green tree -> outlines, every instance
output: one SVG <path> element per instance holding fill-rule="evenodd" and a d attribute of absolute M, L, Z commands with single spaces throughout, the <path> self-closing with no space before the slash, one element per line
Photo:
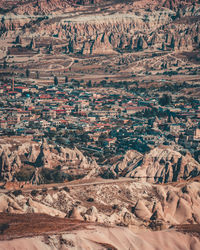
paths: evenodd
<path fill-rule="evenodd" d="M 97 144 L 102 147 L 104 144 L 106 137 L 107 139 L 107 134 L 105 133 L 101 133 L 98 139 L 98 143 Z"/>
<path fill-rule="evenodd" d="M 165 106 L 170 104 L 172 101 L 172 97 L 170 95 L 164 94 L 163 95 L 159 100 L 159 104 L 162 106 Z"/>
<path fill-rule="evenodd" d="M 16 37 L 16 39 L 15 43 L 20 44 L 21 43 L 21 39 L 19 35 Z"/>
<path fill-rule="evenodd" d="M 170 46 L 173 50 L 175 46 L 175 40 L 173 35 L 171 41 Z"/>
<path fill-rule="evenodd" d="M 90 79 L 87 83 L 87 87 L 89 88 L 92 87 L 92 84 Z"/>
<path fill-rule="evenodd" d="M 29 69 L 26 69 L 26 77 L 29 78 L 30 74 L 30 73 Z"/>
<path fill-rule="evenodd" d="M 56 85 L 58 85 L 58 80 L 57 76 L 54 76 L 54 85 L 58 86 Z"/>
<path fill-rule="evenodd" d="M 32 37 L 29 47 L 31 49 L 35 49 L 36 45 L 35 41 Z"/>
<path fill-rule="evenodd" d="M 6 67 L 7 69 L 7 64 L 6 60 L 4 60 L 3 65 L 4 70 Z"/>
<path fill-rule="evenodd" d="M 36 78 L 39 79 L 40 77 L 39 73 L 40 72 L 36 71 Z"/>

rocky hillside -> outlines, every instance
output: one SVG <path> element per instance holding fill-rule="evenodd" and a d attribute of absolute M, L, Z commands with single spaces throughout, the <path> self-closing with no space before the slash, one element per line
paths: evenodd
<path fill-rule="evenodd" d="M 0 242 L 0 248 L 5 249 L 10 249 L 23 250 L 27 249 L 34 250 L 46 249 L 46 250 L 69 249 L 91 250 L 95 249 L 99 250 L 118 249 L 125 249 L 123 250 L 133 249 L 154 250 L 158 249 L 158 244 L 161 249 L 168 250 L 168 246 L 176 246 L 176 249 L 186 250 L 191 249 L 197 250 L 200 246 L 199 238 L 188 233 L 179 232 L 172 229 L 168 231 L 156 232 L 151 232 L 145 231 L 135 232 L 128 228 L 119 227 L 103 228 L 102 226 L 94 225 L 85 225 L 78 222 L 70 221 L 66 224 L 72 225 L 72 230 L 69 229 L 64 232 L 57 234 L 50 232 L 37 236 L 36 233 L 30 237 L 21 237 L 17 239 L 17 237 L 12 240 L 5 240 Z M 199 228 L 194 226 L 193 232 L 198 232 Z M 8 233 L 12 230 L 7 229 L 4 234 Z M 47 221 L 47 231 L 50 223 Z M 78 225 L 81 228 L 77 230 Z M 35 226 L 33 218 L 32 220 Z M 38 228 L 37 226 L 33 228 Z"/>
<path fill-rule="evenodd" d="M 94 6 L 102 6 L 121 5 L 138 6 L 142 7 L 146 4 L 146 7 L 157 8 L 163 7 L 168 8 L 173 10 L 177 10 L 179 8 L 193 4 L 198 3 L 198 0 L 186 0 L 182 1 L 180 0 L 176 0 L 148 1 L 144 0 L 136 1 L 134 0 L 130 1 L 124 0 L 120 1 L 116 0 L 108 0 L 110 1 L 102 0 L 20 0 L 10 1 L 2 0 L 0 4 L 2 14 L 4 12 L 12 11 L 19 14 L 22 13 L 30 13 L 30 11 L 36 13 L 41 13 L 41 12 L 45 13 L 58 10 L 64 10 L 68 7 L 71 6 L 75 7 L 76 6 L 85 6 L 83 5 L 89 6 L 87 5 Z"/>
<path fill-rule="evenodd" d="M 86 182 L 82 184 L 77 182 L 66 185 L 54 187 L 50 186 L 46 188 L 26 189 L 15 191 L 6 192 L 0 194 L 0 212 L 5 212 L 22 214 L 31 213 L 44 213 L 52 216 L 56 216 L 62 218 L 67 217 L 78 220 L 96 223 L 101 223 L 108 226 L 118 225 L 122 225 L 126 226 L 131 225 L 140 228 L 147 228 L 155 230 L 165 229 L 173 225 L 193 223 L 200 224 L 199 209 L 200 198 L 199 191 L 200 186 L 199 179 L 194 180 L 173 185 L 153 185 L 149 183 L 139 183 L 128 180 L 118 180 L 111 183 L 95 181 L 90 183 Z"/>
<path fill-rule="evenodd" d="M 62 182 L 65 180 L 83 179 L 85 180 L 98 177 L 101 177 L 105 179 L 115 179 L 119 177 L 130 177 L 138 181 L 145 181 L 153 183 L 166 183 L 189 179 L 200 174 L 200 164 L 192 158 L 190 154 L 183 155 L 180 153 L 169 147 L 161 146 L 153 149 L 144 155 L 134 150 L 127 151 L 125 155 L 115 163 L 111 165 L 98 166 L 95 160 L 84 156 L 82 152 L 76 148 L 71 149 L 56 145 L 49 145 L 45 139 L 40 143 L 36 143 L 28 141 L 22 144 L 21 142 L 16 139 L 12 142 L 2 143 L 0 147 L 0 173 L 1 181 L 11 182 L 22 181 L 26 181 L 30 184 L 36 184 L 58 182 Z"/>
<path fill-rule="evenodd" d="M 143 180 L 148 182 L 163 183 L 178 181 L 182 179 L 187 179 L 196 176 L 200 174 L 200 164 L 192 158 L 190 154 L 187 154 L 184 156 L 169 147 L 159 147 L 155 148 L 148 153 L 143 156 L 136 151 L 128 151 L 125 155 L 123 160 L 116 164 L 115 171 L 119 176 L 123 176 L 135 178 L 139 180 Z"/>
<path fill-rule="evenodd" d="M 45 138 L 41 144 L 27 142 L 27 143 L 22 144 L 16 140 L 13 144 L 5 143 L 0 146 L 0 176 L 1 180 L 6 181 L 27 181 L 33 184 L 36 184 L 52 182 L 61 182 L 65 180 L 78 177 L 76 178 L 84 177 L 89 171 L 97 166 L 96 162 L 92 160 L 85 157 L 77 148 L 73 149 L 65 148 L 57 146 L 50 145 L 49 146 Z"/>
<path fill-rule="evenodd" d="M 50 11 L 63 10 L 67 8 L 71 5 L 70 1 L 62 0 L 27 0 L 17 1 L 19 0 L 13 1 L 8 1 L 2 0 L 0 5 L 1 7 L 1 13 L 5 13 L 12 12 L 16 14 L 44 14 L 52 12 Z"/>
<path fill-rule="evenodd" d="M 1 2 L 6 9 L 0 13 L 0 63 L 1 73 L 9 77 L 14 68 L 15 76 L 24 82 L 24 68 L 29 68 L 35 83 L 39 83 L 36 77 L 38 71 L 43 82 L 48 84 L 48 79 L 54 74 L 64 76 L 68 75 L 71 79 L 91 79 L 116 78 L 120 75 L 124 79 L 140 74 L 145 75 L 161 75 L 168 71 L 173 72 L 180 70 L 187 76 L 193 68 L 196 75 L 198 73 L 200 40 L 199 32 L 200 18 L 200 6 L 198 2 L 184 1 L 109 1 L 88 2 L 81 1 L 77 2 L 60 0 L 50 1 L 27 1 L 13 6 L 11 1 L 8 6 Z"/>
<path fill-rule="evenodd" d="M 100 176 L 104 178 L 113 178 L 115 179 L 119 177 L 130 177 L 138 181 L 154 183 L 161 183 L 176 182 L 182 180 L 186 180 L 200 175 L 200 164 L 189 154 L 183 155 L 169 147 L 161 146 L 153 149 L 149 152 L 143 155 L 135 150 L 130 150 L 120 159 L 116 163 L 111 166 L 96 167 L 96 168 L 91 170 L 84 178 L 87 179 L 94 177 Z"/>
<path fill-rule="evenodd" d="M 199 13 L 200 9 L 198 4 L 191 5 L 186 5 L 182 4 L 178 10 L 172 6 L 179 6 L 181 1 L 164 1 L 162 5 L 167 7 L 154 9 L 137 8 L 138 0 L 129 7 L 130 3 L 115 6 L 109 5 L 104 11 L 91 9 L 78 8 L 75 13 L 69 2 L 61 0 L 53 1 L 30 1 L 13 8 L 9 14 L 1 15 L 0 32 L 2 39 L 11 39 L 15 42 L 16 37 L 20 35 L 20 45 L 23 47 L 30 43 L 33 36 L 36 40 L 36 47 L 41 47 L 41 37 L 48 37 L 53 42 L 55 37 L 63 40 L 63 52 L 67 54 L 81 54 L 85 55 L 122 53 L 126 52 L 149 51 L 191 51 L 199 48 L 200 41 L 199 32 Z M 42 11 L 46 15 L 40 16 L 36 16 Z M 127 8 L 130 8 L 127 14 Z M 58 10 L 55 15 L 53 13 Z"/>

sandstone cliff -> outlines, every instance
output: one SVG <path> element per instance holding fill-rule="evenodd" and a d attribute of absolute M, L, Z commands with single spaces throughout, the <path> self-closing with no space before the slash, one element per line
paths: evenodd
<path fill-rule="evenodd" d="M 199 209 L 200 200 L 199 195 L 199 190 L 200 186 L 198 178 L 176 184 L 156 185 L 155 184 L 136 182 L 128 180 L 120 181 L 113 181 L 111 184 L 104 181 L 85 182 L 83 186 L 80 183 L 56 186 L 58 187 L 47 186 L 44 190 L 36 187 L 36 190 L 31 190 L 22 189 L 22 192 L 11 191 L 4 194 L 0 193 L 0 212 L 19 213 L 43 213 L 62 218 L 66 216 L 72 219 L 84 220 L 88 222 L 100 223 L 111 226 L 116 225 L 123 225 L 125 226 L 132 225 L 139 228 L 150 228 L 154 230 L 165 229 L 173 225 L 186 224 L 191 223 L 196 224 L 200 224 Z"/>
<path fill-rule="evenodd" d="M 36 184 L 50 182 L 61 182 L 69 178 L 73 179 L 74 177 L 79 176 L 78 178 L 83 177 L 89 173 L 93 169 L 98 168 L 96 161 L 84 156 L 83 153 L 76 148 L 72 149 L 57 146 L 49 145 L 44 138 L 41 144 L 33 143 L 25 143 L 23 144 L 19 143 L 15 149 L 12 148 L 12 144 L 4 144 L 0 145 L 0 177 L 2 181 L 27 181 Z M 18 143 L 17 141 L 12 143 Z"/>
<path fill-rule="evenodd" d="M 126 153 L 123 160 L 117 163 L 115 167 L 115 171 L 121 176 L 131 177 L 140 180 L 155 183 L 163 183 L 179 181 L 179 180 L 194 177 L 200 174 L 200 167 L 199 163 L 192 158 L 190 154 L 187 154 L 184 156 L 169 147 L 159 146 L 161 147 L 155 148 L 148 153 L 143 156 L 139 153 L 135 151 L 130 151 Z"/>
<path fill-rule="evenodd" d="M 143 51 L 154 51 L 158 50 L 165 51 L 191 51 L 198 48 L 200 43 L 199 30 L 199 9 L 198 4 L 193 6 L 183 4 L 179 10 L 171 6 L 179 6 L 179 1 L 164 1 L 163 4 L 166 8 L 160 8 L 152 10 L 147 10 L 144 8 L 138 9 L 133 5 L 128 13 L 120 9 L 117 13 L 110 11 L 104 13 L 100 11 L 92 15 L 83 14 L 80 9 L 76 15 L 72 14 L 53 14 L 52 11 L 62 9 L 62 11 L 67 10 L 69 3 L 60 0 L 54 1 L 48 1 L 39 1 L 33 4 L 34 8 L 30 7 L 30 3 L 20 6 L 13 10 L 17 11 L 18 17 L 13 13 L 10 15 L 2 15 L 0 25 L 0 34 L 3 39 L 12 37 L 14 41 L 19 34 L 22 42 L 25 46 L 32 41 L 30 37 L 35 37 L 39 45 L 41 37 L 47 37 L 53 41 L 56 36 L 64 41 L 63 51 L 67 54 L 78 54 L 89 55 L 110 54 Z M 35 13 L 39 14 L 42 9 L 46 16 L 34 16 Z M 20 17 L 19 14 L 26 15 Z M 29 42 L 27 36 L 30 36 Z"/>

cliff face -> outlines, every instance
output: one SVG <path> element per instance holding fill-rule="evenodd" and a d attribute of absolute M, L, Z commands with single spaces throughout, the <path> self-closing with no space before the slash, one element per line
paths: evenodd
<path fill-rule="evenodd" d="M 96 162 L 86 157 L 76 148 L 72 149 L 50 145 L 49 146 L 45 138 L 41 144 L 28 143 L 24 145 L 19 145 L 16 149 L 12 150 L 12 145 L 6 144 L 0 146 L 0 179 L 3 181 L 7 181 L 11 182 L 16 181 L 28 181 L 33 184 L 39 184 L 49 182 L 47 181 L 61 182 L 66 179 L 76 176 L 85 176 L 92 168 L 97 167 Z"/>
<path fill-rule="evenodd" d="M 122 176 L 130 177 L 149 182 L 154 183 L 163 183 L 180 181 L 182 179 L 186 179 L 194 177 L 200 174 L 200 167 L 199 163 L 194 160 L 189 154 L 184 156 L 168 147 L 169 148 L 163 147 L 155 148 L 148 153 L 143 156 L 139 153 L 135 151 L 128 151 L 125 156 L 123 160 L 116 164 L 115 168 L 115 172 Z"/>
<path fill-rule="evenodd" d="M 6 213 L 23 214 L 31 213 L 32 214 L 47 214 L 53 216 L 94 223 L 100 223 L 107 226 L 122 225 L 126 226 L 131 225 L 137 228 L 145 228 L 157 230 L 168 229 L 171 225 L 194 224 L 200 224 L 199 207 L 200 198 L 199 193 L 200 184 L 198 178 L 187 181 L 183 181 L 178 183 L 162 185 L 156 185 L 145 182 L 143 183 L 137 181 L 135 182 L 116 180 L 109 183 L 105 181 L 99 182 L 99 180 L 91 182 L 79 183 L 67 183 L 55 186 L 51 185 L 47 185 L 44 189 L 34 186 L 28 189 L 21 189 L 21 195 L 19 191 L 0 193 L 0 212 Z"/>
<path fill-rule="evenodd" d="M 2 0 L 0 4 L 1 9 L 2 8 L 1 12 L 6 11 L 14 11 L 19 14 L 19 12 L 22 12 L 31 11 L 32 8 L 36 12 L 45 11 L 49 12 L 58 10 L 60 9 L 65 11 L 66 7 L 73 6 L 94 6 L 96 7 L 101 6 L 122 5 L 126 5 L 138 7 L 143 7 L 145 4 L 147 8 L 153 8 L 151 9 L 163 7 L 168 8 L 174 10 L 176 10 L 181 7 L 193 4 L 198 3 L 198 0 L 163 0 L 159 1 L 151 0 L 150 1 L 144 0 L 135 1 L 135 0 L 130 1 L 124 0 L 120 1 L 116 0 L 109 0 L 111 1 L 103 0 L 18 0 L 12 1 Z"/>
<path fill-rule="evenodd" d="M 161 17 L 156 13 L 146 17 L 148 21 L 143 20 L 143 18 L 132 15 L 128 16 L 123 15 L 115 16 L 110 16 L 97 21 L 88 19 L 83 22 L 72 22 L 65 24 L 55 25 L 58 27 L 52 27 L 53 30 L 58 30 L 58 35 L 61 34 L 68 39 L 66 46 L 67 48 L 67 53 L 96 54 L 101 54 L 123 52 L 130 52 L 146 50 L 155 50 L 159 48 L 162 50 L 172 50 L 181 49 L 192 50 L 196 46 L 193 42 L 194 38 L 197 34 L 196 30 L 198 30 L 199 24 L 194 22 L 192 26 L 190 26 L 187 34 L 183 35 L 180 34 L 180 29 L 184 30 L 188 29 L 188 26 L 182 27 L 173 26 L 161 27 L 170 21 L 170 17 L 161 13 Z"/>
<path fill-rule="evenodd" d="M 111 5 L 103 12 L 100 7 L 95 10 L 78 8 L 77 13 L 73 12 L 73 9 L 68 2 L 60 0 L 54 1 L 46 1 L 40 1 L 30 2 L 13 9 L 9 16 L 5 15 L 1 17 L 0 28 L 0 33 L 3 38 L 11 38 L 15 39 L 18 34 L 24 42 L 28 36 L 36 37 L 39 43 L 42 36 L 46 36 L 51 40 L 58 38 L 63 40 L 63 52 L 68 54 L 73 53 L 88 55 L 108 54 L 144 51 L 154 51 L 158 50 L 165 51 L 191 51 L 198 48 L 200 43 L 199 31 L 200 27 L 199 9 L 198 5 L 184 5 L 179 10 L 166 7 L 173 3 L 177 6 L 179 1 L 171 1 L 171 3 L 164 1 L 163 4 L 166 8 L 148 9 L 142 8 L 140 9 L 133 4 L 129 6 L 128 4 L 123 8 L 117 5 L 116 9 Z M 42 9 L 46 16 L 39 16 Z M 128 6 L 131 10 L 123 9 Z M 16 17 L 14 13 L 18 14 Z"/>
<path fill-rule="evenodd" d="M 80 178 L 89 179 L 99 177 L 107 178 L 128 177 L 152 183 L 163 183 L 174 182 L 182 180 L 186 180 L 199 175 L 200 173 L 200 164 L 192 158 L 190 154 L 183 155 L 169 147 L 164 146 L 156 147 L 144 155 L 134 150 L 127 151 L 127 153 L 116 163 L 112 165 L 98 166 L 95 160 L 84 156 L 83 153 L 76 148 L 72 149 L 60 146 L 49 145 L 45 139 L 40 144 L 27 142 L 23 145 L 19 144 L 14 150 L 11 143 L 0 145 L 0 179 L 6 181 L 24 181 L 26 180 L 33 184 L 38 184 L 52 182 L 60 182 L 74 178 Z"/>

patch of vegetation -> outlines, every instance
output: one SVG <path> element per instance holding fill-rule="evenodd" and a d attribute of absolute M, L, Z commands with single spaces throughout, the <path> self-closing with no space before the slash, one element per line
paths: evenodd
<path fill-rule="evenodd" d="M 168 105 L 171 104 L 172 100 L 172 97 L 170 95 L 164 94 L 163 95 L 159 100 L 159 104 L 162 106 Z"/>
<path fill-rule="evenodd" d="M 35 171 L 33 166 L 28 166 L 26 167 L 22 167 L 24 168 L 20 169 L 20 171 L 16 173 L 16 179 L 19 181 L 29 181 L 31 178 L 34 172 Z"/>
<path fill-rule="evenodd" d="M 64 173 L 56 169 L 53 169 L 43 168 L 40 173 L 40 174 L 43 178 L 44 179 L 44 183 L 53 183 L 53 182 L 57 183 L 62 182 L 66 179 L 67 179 L 68 176 Z"/>
<path fill-rule="evenodd" d="M 117 179 L 118 177 L 114 175 L 114 174 L 111 170 L 110 172 L 108 168 L 108 170 L 104 172 L 100 175 L 103 179 Z"/>
<path fill-rule="evenodd" d="M 70 193 L 70 189 L 67 187 L 63 187 L 63 190 L 69 193 Z"/>
<path fill-rule="evenodd" d="M 7 223 L 3 223 L 1 224 L 0 225 L 0 234 L 3 234 L 5 230 L 7 230 L 9 228 L 9 224 Z"/>
<path fill-rule="evenodd" d="M 20 195 L 22 195 L 22 190 L 15 190 L 11 193 L 16 197 Z"/>
<path fill-rule="evenodd" d="M 47 188 L 43 188 L 42 191 L 44 193 L 48 192 L 47 191 Z"/>
<path fill-rule="evenodd" d="M 87 199 L 87 202 L 94 202 L 94 198 L 91 198 L 91 197 Z"/>
<path fill-rule="evenodd" d="M 114 210 L 119 209 L 119 205 L 115 204 L 112 206 L 113 211 Z"/>
<path fill-rule="evenodd" d="M 32 190 L 31 192 L 31 196 L 35 197 L 39 192 L 38 190 Z"/>

